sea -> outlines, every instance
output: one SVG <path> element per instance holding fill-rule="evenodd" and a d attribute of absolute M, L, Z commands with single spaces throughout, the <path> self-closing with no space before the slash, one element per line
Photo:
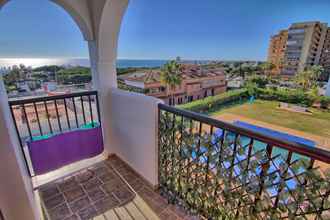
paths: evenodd
<path fill-rule="evenodd" d="M 0 57 L 0 68 L 6 68 L 22 64 L 28 67 L 32 67 L 33 68 L 48 65 L 71 66 L 82 66 L 89 67 L 90 65 L 89 59 L 85 58 L 66 59 L 62 58 L 61 59 L 39 58 L 7 58 L 1 59 Z M 150 68 L 155 67 L 159 67 L 163 65 L 169 61 L 167 60 L 154 60 L 148 59 L 150 60 L 128 59 L 117 59 L 117 68 L 140 67 L 148 67 Z M 205 63 L 210 62 L 205 60 L 201 61 L 191 61 L 187 60 L 183 62 L 190 63 Z"/>

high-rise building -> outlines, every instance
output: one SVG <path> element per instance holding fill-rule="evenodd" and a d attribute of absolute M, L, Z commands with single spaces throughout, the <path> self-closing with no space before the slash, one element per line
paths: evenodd
<path fill-rule="evenodd" d="M 322 65 L 326 70 L 330 72 L 330 32 L 326 23 L 322 23 L 318 21 L 314 21 L 310 22 L 293 23 L 287 31 L 283 30 L 278 34 L 272 37 L 269 48 L 268 61 L 275 65 L 274 74 L 281 74 L 283 77 L 288 78 L 295 76 L 298 72 L 302 71 L 307 67 L 315 65 Z"/>
<path fill-rule="evenodd" d="M 327 29 L 327 34 L 325 38 L 324 45 L 323 43 L 323 48 L 320 61 L 320 65 L 323 66 L 325 74 L 323 74 L 322 78 L 323 80 L 327 80 L 329 78 L 330 74 L 330 28 Z M 329 96 L 330 94 L 330 88 L 329 90 Z"/>
<path fill-rule="evenodd" d="M 275 65 L 275 67 L 271 72 L 272 75 L 278 75 L 281 71 L 283 67 L 285 54 L 287 42 L 288 35 L 288 31 L 286 30 L 281 30 L 279 33 L 271 37 L 270 46 L 269 45 L 268 56 L 268 62 L 269 62 Z"/>
<path fill-rule="evenodd" d="M 303 22 L 301 23 L 295 23 L 291 25 L 288 31 L 288 38 L 286 51 L 285 56 L 285 65 L 283 70 L 282 75 L 290 77 L 295 75 L 298 72 L 303 71 L 306 67 L 319 64 L 324 42 L 326 36 L 327 30 L 327 24 L 318 22 Z"/>

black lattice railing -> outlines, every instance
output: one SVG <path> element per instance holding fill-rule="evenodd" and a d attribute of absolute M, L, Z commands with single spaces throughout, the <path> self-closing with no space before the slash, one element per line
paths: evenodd
<path fill-rule="evenodd" d="M 330 152 L 304 145 L 281 140 L 213 119 L 196 113 L 190 112 L 159 104 L 159 179 L 162 192 L 168 197 L 170 202 L 183 206 L 191 212 L 209 219 L 330 219 L 330 174 L 325 170 L 330 161 Z"/>
<path fill-rule="evenodd" d="M 59 95 L 48 96 L 32 98 L 27 98 L 14 100 L 10 100 L 9 104 L 16 131 L 20 142 L 26 165 L 31 176 L 34 176 L 32 169 L 28 162 L 28 151 L 24 149 L 26 141 L 31 140 L 36 140 L 47 136 L 81 128 L 88 126 L 94 127 L 101 124 L 100 119 L 100 111 L 97 91 L 84 91 L 86 92 L 81 92 Z"/>

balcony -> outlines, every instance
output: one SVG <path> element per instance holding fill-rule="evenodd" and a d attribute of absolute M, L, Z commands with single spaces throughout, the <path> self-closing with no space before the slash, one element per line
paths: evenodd
<path fill-rule="evenodd" d="M 57 220 L 64 219 L 148 219 L 189 218 L 188 214 L 167 203 L 165 198 L 161 197 L 153 184 L 148 181 L 148 176 L 145 175 L 146 170 L 136 171 L 137 167 L 131 166 L 127 163 L 133 164 L 138 158 L 130 158 L 134 161 L 125 162 L 114 154 L 106 154 L 103 145 L 103 139 L 100 130 L 102 123 L 100 115 L 100 106 L 97 90 L 77 93 L 26 99 L 10 100 L 9 104 L 16 131 L 20 141 L 21 151 L 24 156 L 24 161 L 33 184 L 35 195 L 38 199 L 45 219 Z M 149 99 L 145 96 L 117 90 L 113 94 L 130 103 L 126 96 L 133 95 L 134 99 Z M 144 160 L 136 162 L 144 164 Z M 140 151 L 140 155 L 147 155 Z M 150 100 L 158 102 L 155 98 Z M 156 105 L 154 111 L 157 112 Z M 151 122 L 156 123 L 156 119 Z M 156 139 L 156 134 L 152 138 Z M 151 169 L 156 170 L 156 166 Z"/>
<path fill-rule="evenodd" d="M 330 152 L 318 147 L 311 147 L 269 136 L 204 116 L 165 105 L 158 99 L 117 89 L 117 77 L 115 67 L 117 52 L 118 35 L 123 15 L 127 7 L 128 0 L 82 1 L 55 0 L 53 1 L 69 13 L 82 32 L 84 39 L 88 42 L 94 86 L 98 91 L 20 100 L 8 101 L 3 83 L 0 83 L 0 167 L 3 168 L 0 173 L 0 219 L 12 220 L 57 219 L 226 219 L 329 219 L 329 209 L 330 181 L 326 171 L 330 162 Z M 294 33 L 303 36 L 304 30 L 289 30 L 290 34 Z M 0 1 L 0 8 L 8 1 Z"/>
<path fill-rule="evenodd" d="M 328 219 L 330 215 L 330 184 L 327 172 L 330 161 L 330 152 L 319 148 L 282 140 L 231 124 L 220 121 L 195 113 L 168 106 L 153 98 L 138 94 L 116 90 L 111 93 L 109 98 L 116 99 L 116 109 L 133 106 L 144 107 L 144 112 L 114 111 L 117 118 L 111 125 L 119 136 L 116 141 L 120 149 L 114 153 L 106 154 L 95 147 L 99 142 L 91 141 L 87 147 L 65 138 L 74 138 L 66 135 L 82 130 L 96 130 L 107 123 L 101 120 L 98 101 L 98 93 L 95 91 L 56 96 L 10 101 L 11 111 L 16 125 L 17 133 L 20 137 L 22 150 L 34 184 L 34 190 L 40 201 L 40 205 L 47 219 L 161 219 L 214 219 L 225 217 L 246 219 L 251 218 L 289 219 L 311 217 L 321 219 Z M 47 142 L 43 143 L 42 148 L 57 148 L 67 159 L 70 155 L 74 157 L 54 167 L 54 157 L 56 150 L 52 149 L 52 154 L 47 154 L 48 150 L 39 152 L 38 157 L 47 158 L 43 165 L 52 164 L 48 170 L 40 170 L 31 143 L 41 141 L 41 135 L 50 139 L 54 136 L 66 136 L 54 144 Z M 141 117 L 157 131 L 147 133 L 138 123 L 145 124 Z M 142 149 L 146 141 L 139 141 L 138 136 L 155 142 Z M 84 140 L 94 140 L 95 136 L 84 133 Z M 132 119 L 128 129 L 123 122 L 126 118 Z M 69 141 L 71 146 L 62 148 Z"/>

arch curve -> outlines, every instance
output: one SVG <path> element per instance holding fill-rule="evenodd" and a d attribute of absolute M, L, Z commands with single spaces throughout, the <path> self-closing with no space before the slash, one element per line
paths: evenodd
<path fill-rule="evenodd" d="M 49 0 L 52 2 L 56 4 L 65 10 L 75 22 L 78 26 L 85 40 L 88 41 L 94 40 L 94 35 L 92 25 L 90 21 L 91 20 L 89 16 L 90 16 L 87 6 L 87 4 L 86 0 L 79 2 L 75 1 L 57 0 Z M 7 3 L 11 1 L 9 0 L 0 0 L 0 11 Z M 81 4 L 83 2 L 86 4 Z"/>
<path fill-rule="evenodd" d="M 49 0 L 52 2 L 56 4 L 65 10 L 72 18 L 76 23 L 81 31 L 83 35 L 85 40 L 88 41 L 94 40 L 94 35 L 92 26 L 89 12 L 86 1 L 83 2 L 86 4 L 81 4 L 81 2 L 74 1 L 58 0 Z"/>
<path fill-rule="evenodd" d="M 100 22 L 98 30 L 98 45 L 99 49 L 98 53 L 101 63 L 104 58 L 111 59 L 116 59 L 117 51 L 118 37 L 123 17 L 128 5 L 128 0 L 108 0 L 105 4 L 100 18 Z"/>

